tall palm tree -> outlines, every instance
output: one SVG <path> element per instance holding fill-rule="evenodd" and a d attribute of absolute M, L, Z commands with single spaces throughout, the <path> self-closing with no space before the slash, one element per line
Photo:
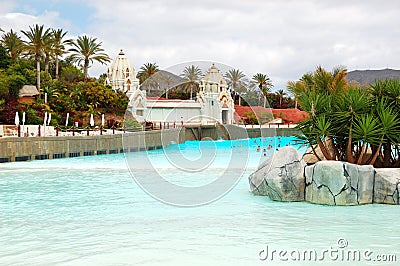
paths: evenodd
<path fill-rule="evenodd" d="M 44 40 L 44 45 L 43 49 L 44 57 L 44 71 L 48 72 L 49 70 L 49 66 L 51 57 L 54 55 L 54 48 L 53 33 L 51 29 L 51 33 L 49 37 Z"/>
<path fill-rule="evenodd" d="M 190 99 L 193 99 L 193 89 L 197 87 L 198 85 L 198 83 L 202 75 L 202 73 L 201 69 L 197 66 L 192 65 L 184 68 L 183 72 L 181 75 L 181 77 L 187 81 L 184 85 L 190 89 Z"/>
<path fill-rule="evenodd" d="M 287 84 L 287 89 L 290 94 L 293 95 L 295 103 L 295 109 L 297 109 L 298 105 L 298 101 L 297 97 L 300 92 L 301 89 L 300 88 L 301 85 L 299 81 L 295 82 L 296 81 L 289 81 Z"/>
<path fill-rule="evenodd" d="M 173 79 L 170 74 L 169 76 L 168 74 L 162 76 L 162 80 L 164 84 L 165 88 L 165 98 L 168 99 L 168 92 L 170 88 L 173 83 Z"/>
<path fill-rule="evenodd" d="M 246 92 L 247 89 L 244 80 L 246 76 L 243 73 L 243 72 L 238 69 L 232 69 L 225 73 L 224 77 L 227 79 L 228 83 L 228 85 L 234 92 L 239 94 L 239 105 L 241 105 L 241 94 L 245 92 Z"/>
<path fill-rule="evenodd" d="M 142 87 L 147 89 L 147 93 L 150 93 L 151 89 L 152 88 L 156 87 L 159 85 L 157 81 L 151 78 L 153 75 L 159 71 L 159 66 L 155 63 L 146 63 L 142 66 L 141 66 L 138 72 L 137 76 L 139 79 L 140 83 Z"/>
<path fill-rule="evenodd" d="M 282 105 L 282 101 L 284 97 L 286 94 L 286 92 L 282 89 L 281 89 L 277 91 L 276 94 L 279 98 L 279 104 L 281 108 Z"/>
<path fill-rule="evenodd" d="M 52 31 L 53 39 L 55 62 L 55 77 L 58 78 L 59 76 L 59 56 L 61 56 L 66 53 L 65 46 L 68 42 L 68 40 L 63 40 L 63 39 L 67 33 L 68 32 L 63 32 L 63 30 L 61 29 L 57 29 Z"/>
<path fill-rule="evenodd" d="M 138 72 L 137 76 L 139 79 L 140 83 L 142 83 L 147 79 L 154 74 L 159 71 L 159 66 L 155 63 L 146 63 L 142 66 L 141 66 L 139 71 Z"/>
<path fill-rule="evenodd" d="M 2 35 L 1 44 L 5 47 L 9 54 L 12 60 L 15 61 L 19 56 L 22 53 L 24 44 L 23 42 L 16 32 L 14 32 L 11 28 L 10 32 L 6 33 Z"/>
<path fill-rule="evenodd" d="M 264 97 L 264 109 L 266 106 L 267 96 L 273 86 L 272 82 L 268 76 L 259 72 L 252 77 L 252 81 L 251 82 L 252 86 L 258 86 L 259 90 L 260 90 Z"/>
<path fill-rule="evenodd" d="M 21 31 L 28 39 L 28 41 L 24 43 L 26 44 L 24 48 L 28 54 L 33 55 L 35 59 L 36 63 L 37 86 L 38 91 L 40 92 L 40 62 L 43 54 L 43 50 L 45 45 L 45 42 L 49 37 L 50 39 L 51 31 L 50 29 L 44 29 L 44 25 L 39 26 L 38 24 L 37 24 L 32 27 L 30 25 L 29 30 L 30 31 Z"/>
<path fill-rule="evenodd" d="M 67 43 L 73 47 L 68 50 L 71 53 L 70 58 L 72 63 L 77 63 L 78 65 L 83 67 L 84 77 L 86 80 L 88 77 L 88 69 L 93 62 L 94 61 L 104 64 L 110 62 L 111 58 L 105 53 L 103 48 L 101 47 L 102 43 L 101 42 L 97 42 L 97 38 L 92 38 L 84 35 L 78 37 L 76 41 L 74 40 L 69 40 L 65 43 Z"/>

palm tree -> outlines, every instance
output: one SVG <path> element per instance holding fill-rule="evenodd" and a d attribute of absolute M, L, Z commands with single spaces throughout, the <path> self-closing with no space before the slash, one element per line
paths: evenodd
<path fill-rule="evenodd" d="M 276 94 L 279 98 L 279 103 L 281 109 L 282 103 L 282 101 L 284 97 L 286 94 L 286 92 L 282 89 L 281 89 L 277 91 Z"/>
<path fill-rule="evenodd" d="M 22 53 L 24 44 L 23 42 L 16 32 L 14 32 L 11 28 L 10 32 L 3 34 L 2 37 L 1 44 L 5 47 L 9 54 L 12 60 L 15 61 L 19 56 Z"/>
<path fill-rule="evenodd" d="M 67 33 L 68 32 L 63 32 L 63 30 L 62 29 L 52 30 L 53 39 L 55 62 L 55 77 L 58 78 L 59 76 L 59 56 L 61 56 L 66 53 L 65 48 L 65 44 L 68 43 L 68 40 L 63 40 L 63 39 Z"/>
<path fill-rule="evenodd" d="M 202 75 L 202 73 L 201 69 L 197 66 L 192 65 L 184 68 L 183 72 L 181 75 L 181 77 L 187 81 L 185 84 L 190 90 L 190 99 L 193 99 L 193 89 L 197 87 L 198 85 L 198 83 Z"/>
<path fill-rule="evenodd" d="M 108 63 L 112 60 L 108 55 L 104 53 L 104 49 L 101 48 L 102 42 L 97 43 L 97 38 L 92 38 L 84 35 L 78 37 L 76 41 L 72 40 L 68 40 L 67 43 L 73 47 L 67 51 L 71 52 L 70 58 L 72 63 L 77 63 L 78 65 L 83 67 L 85 81 L 88 77 L 88 69 L 93 62 L 96 61 L 102 64 Z"/>
<path fill-rule="evenodd" d="M 48 72 L 49 68 L 50 60 L 51 58 L 54 54 L 54 48 L 53 33 L 51 32 L 50 36 L 44 40 L 44 45 L 43 49 L 44 55 L 44 71 Z"/>
<path fill-rule="evenodd" d="M 45 44 L 45 42 L 49 37 L 50 39 L 51 31 L 52 30 L 48 29 L 44 30 L 44 25 L 39 26 L 38 24 L 37 24 L 32 27 L 29 27 L 29 31 L 20 31 L 28 38 L 28 42 L 25 42 L 25 46 L 24 48 L 28 54 L 33 55 L 35 59 L 36 63 L 37 86 L 38 91 L 40 92 L 40 61 L 42 57 Z"/>
<path fill-rule="evenodd" d="M 159 66 L 155 63 L 146 63 L 142 66 L 141 66 L 139 71 L 138 72 L 137 77 L 138 77 L 141 84 L 147 79 L 154 74 L 159 71 Z"/>
<path fill-rule="evenodd" d="M 264 107 L 265 109 L 266 105 L 267 96 L 273 86 L 273 85 L 270 79 L 267 75 L 260 73 L 256 73 L 252 78 L 252 83 L 251 81 L 252 86 L 253 86 L 257 85 L 259 89 L 262 93 L 264 97 Z"/>
<path fill-rule="evenodd" d="M 243 73 L 243 72 L 238 69 L 232 69 L 225 73 L 224 77 L 227 79 L 228 83 L 228 84 L 234 92 L 239 94 L 239 103 L 237 104 L 241 105 L 241 94 L 245 92 L 247 90 L 244 79 L 246 77 Z"/>
<path fill-rule="evenodd" d="M 168 99 L 168 92 L 170 88 L 173 83 L 174 80 L 172 79 L 174 78 L 170 77 L 172 76 L 167 74 L 162 76 L 162 80 L 164 84 L 165 88 L 165 98 Z"/>
<path fill-rule="evenodd" d="M 137 75 L 138 78 L 142 87 L 147 89 L 147 92 L 150 93 L 151 88 L 155 87 L 159 86 L 158 85 L 157 81 L 150 78 L 152 76 L 159 71 L 159 66 L 155 63 L 146 63 L 142 66 L 141 66 Z"/>
<path fill-rule="evenodd" d="M 287 84 L 287 89 L 294 98 L 295 104 L 295 109 L 297 109 L 298 105 L 298 98 L 297 100 L 298 91 L 300 91 L 300 82 L 289 81 Z"/>

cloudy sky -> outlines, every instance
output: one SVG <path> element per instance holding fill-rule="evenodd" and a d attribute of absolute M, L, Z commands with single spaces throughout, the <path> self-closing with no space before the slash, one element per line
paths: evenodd
<path fill-rule="evenodd" d="M 297 80 L 306 72 L 312 71 L 318 64 L 327 69 L 340 65 L 346 66 L 349 70 L 364 69 L 400 68 L 400 1 L 394 0 L 343 1 L 301 0 L 270 1 L 266 0 L 209 0 L 197 1 L 175 0 L 31 0 L 1 0 L 0 11 L 0 26 L 4 31 L 26 29 L 36 23 L 67 30 L 70 38 L 85 34 L 97 38 L 103 43 L 103 47 L 113 59 L 121 48 L 125 51 L 133 66 L 137 69 L 146 62 L 155 62 L 163 69 L 182 62 L 204 60 L 221 63 L 240 69 L 249 77 L 258 72 L 267 74 L 272 80 L 276 89 L 283 88 L 288 80 Z M 106 71 L 106 66 L 95 63 L 88 73 L 92 76 L 97 76 Z"/>

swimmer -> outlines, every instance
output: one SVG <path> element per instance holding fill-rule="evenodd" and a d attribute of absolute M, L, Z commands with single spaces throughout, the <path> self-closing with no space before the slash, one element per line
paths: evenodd
<path fill-rule="evenodd" d="M 256 151 L 259 152 L 261 148 L 259 147 L 261 146 L 258 146 Z"/>

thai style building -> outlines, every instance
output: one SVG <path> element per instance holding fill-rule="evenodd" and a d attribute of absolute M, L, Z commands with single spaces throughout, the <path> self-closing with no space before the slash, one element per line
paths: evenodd
<path fill-rule="evenodd" d="M 139 81 L 136 76 L 137 74 L 135 69 L 131 65 L 129 60 L 121 49 L 117 57 L 116 57 L 107 71 L 107 76 L 105 80 L 105 85 L 110 85 L 114 91 L 122 91 L 126 93 L 129 97 L 131 93 L 139 87 Z"/>
<path fill-rule="evenodd" d="M 136 76 L 136 72 L 130 63 L 124 52 L 121 50 L 117 57 L 108 69 L 105 84 L 110 86 L 116 91 L 118 90 L 126 93 L 129 99 L 128 109 L 139 122 L 149 121 L 154 122 L 198 123 L 203 124 L 215 123 L 230 124 L 234 123 L 234 102 L 229 92 L 227 83 L 222 74 L 214 64 L 210 67 L 205 75 L 200 81 L 200 89 L 195 100 L 170 99 L 155 97 L 147 97 L 146 90 L 139 87 L 139 81 Z M 159 88 L 164 91 L 170 88 Z M 164 74 L 169 72 L 163 71 Z"/>
<path fill-rule="evenodd" d="M 200 82 L 200 90 L 197 94 L 196 100 L 191 100 L 169 99 L 154 97 L 146 97 L 146 91 L 139 89 L 133 92 L 128 107 L 134 116 L 138 121 L 167 122 L 174 122 L 197 123 L 206 124 L 218 122 L 224 124 L 232 124 L 234 121 L 234 102 L 230 94 L 227 90 L 228 86 L 226 81 L 215 65 L 213 64 Z"/>

